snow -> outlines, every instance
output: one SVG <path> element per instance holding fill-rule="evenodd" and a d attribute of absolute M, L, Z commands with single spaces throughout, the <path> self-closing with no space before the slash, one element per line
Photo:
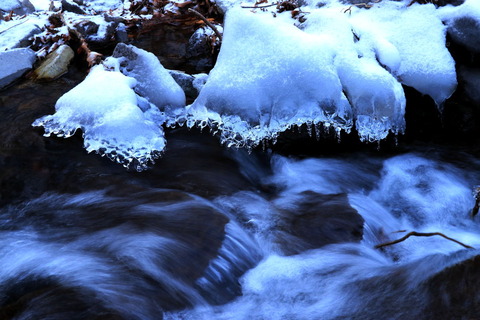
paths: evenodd
<path fill-rule="evenodd" d="M 185 93 L 170 74 L 161 64 L 157 57 L 151 53 L 133 46 L 121 43 L 114 49 L 113 57 L 118 58 L 120 63 L 120 68 L 123 74 L 135 78 L 137 81 L 136 90 L 141 96 L 146 97 L 158 108 L 163 111 L 173 108 L 184 108 L 186 103 Z"/>
<path fill-rule="evenodd" d="M 362 39 L 355 41 L 355 37 L 352 33 L 352 26 L 347 15 L 336 9 L 326 9 L 313 13 L 307 21 L 305 28 L 306 32 L 319 34 L 330 39 L 336 49 L 335 65 L 344 90 L 352 107 L 355 119 L 355 125 L 361 140 L 374 142 L 385 138 L 391 130 L 396 134 L 403 132 L 405 127 L 404 116 L 406 100 L 400 83 L 386 70 L 378 62 L 369 42 Z M 381 48 L 383 60 L 390 63 L 394 66 L 399 64 L 397 51 L 389 42 L 383 41 Z"/>
<path fill-rule="evenodd" d="M 111 154 L 118 153 L 128 160 L 116 159 L 127 165 L 139 162 L 140 170 L 166 146 L 161 125 L 209 126 L 227 146 L 254 147 L 267 140 L 275 142 L 278 135 L 289 128 L 302 125 L 329 128 L 337 134 L 355 129 L 361 140 L 371 142 L 384 139 L 390 134 L 401 134 L 405 129 L 405 96 L 402 85 L 411 87 L 433 99 L 439 107 L 453 94 L 457 87 L 456 65 L 446 46 L 447 29 L 454 40 L 480 52 L 480 43 L 477 36 L 480 26 L 480 0 L 466 0 L 463 5 L 438 7 L 432 4 L 412 4 L 408 1 L 384 1 L 373 3 L 369 9 L 346 5 L 335 0 L 322 1 L 326 4 L 320 7 L 312 0 L 310 6 L 301 7 L 307 22 L 295 20 L 290 12 L 278 13 L 274 6 L 264 10 L 239 8 L 240 2 L 227 0 L 219 3 L 226 11 L 223 40 L 217 62 L 210 74 L 196 76 L 192 84 L 200 93 L 191 105 L 185 107 L 185 93 L 153 54 L 121 43 L 103 67 L 97 67 L 85 81 L 58 101 L 56 114 L 36 121 L 36 125 L 44 125 L 47 134 L 70 135 L 79 128 L 84 131 L 87 150 Z M 29 17 L 24 23 L 18 20 L 0 24 L 0 51 L 17 46 L 16 41 L 32 30 L 32 25 L 43 26 L 45 19 Z M 88 36 L 91 41 L 104 39 L 113 25 L 100 15 L 76 15 L 72 13 L 63 13 L 69 27 L 85 20 L 99 25 L 98 33 Z M 129 2 L 100 0 L 87 2 L 84 7 L 90 14 L 129 6 Z M 196 35 L 203 35 L 212 30 L 200 28 Z M 95 88 L 102 88 L 93 95 L 87 92 Z M 108 14 L 121 14 L 119 9 Z M 35 4 L 42 5 L 41 0 L 35 0 Z"/>
<path fill-rule="evenodd" d="M 36 11 L 48 11 L 50 8 L 50 0 L 30 0 L 30 1 L 35 8 Z"/>
<path fill-rule="evenodd" d="M 232 9 L 227 14 L 221 50 L 217 62 L 199 96 L 187 110 L 195 121 L 213 122 L 219 125 L 223 140 L 229 144 L 237 146 L 247 145 L 252 146 L 259 144 L 263 139 L 274 139 L 278 133 L 285 130 L 293 125 L 326 123 L 338 130 L 350 130 L 352 124 L 351 109 L 346 98 L 342 93 L 340 80 L 333 66 L 334 52 L 328 39 L 305 33 L 290 24 L 274 18 L 268 13 L 253 13 L 240 9 Z"/>
<path fill-rule="evenodd" d="M 455 63 L 445 45 L 446 28 L 437 16 L 435 6 L 431 4 L 424 5 L 414 4 L 407 8 L 403 3 L 389 2 L 383 4 L 379 4 L 368 10 L 355 10 L 351 19 L 353 28 L 358 34 L 360 39 L 365 35 L 378 39 L 382 39 L 376 47 L 380 52 L 379 57 L 386 54 L 394 59 L 387 58 L 382 61 L 402 83 L 432 97 L 437 104 L 441 105 L 456 89 L 456 80 Z M 398 65 L 397 50 L 400 60 Z M 395 46 L 396 51 L 389 45 Z M 385 50 L 385 43 L 389 44 Z"/>
<path fill-rule="evenodd" d="M 89 152 L 95 151 L 129 167 L 133 166 L 139 171 L 145 169 L 149 162 L 153 161 L 165 147 L 165 142 L 163 130 L 158 122 L 162 117 L 157 108 L 151 107 L 143 111 L 137 104 L 146 104 L 145 100 L 138 96 L 133 89 L 137 83 L 135 79 L 126 76 L 117 70 L 108 71 L 100 64 L 94 67 L 84 81 L 61 97 L 57 102 L 55 107 L 56 111 L 54 115 L 49 115 L 36 120 L 32 125 L 45 127 L 45 136 L 55 135 L 61 137 L 70 137 L 78 128 L 83 131 L 85 148 Z"/>
<path fill-rule="evenodd" d="M 21 20 L 13 20 L 0 24 L 0 51 L 3 51 L 15 48 L 21 47 L 25 47 L 29 45 L 28 38 L 36 34 L 41 32 L 44 25 L 49 23 L 48 22 L 47 16 L 43 16 L 37 17 L 31 15 Z"/>

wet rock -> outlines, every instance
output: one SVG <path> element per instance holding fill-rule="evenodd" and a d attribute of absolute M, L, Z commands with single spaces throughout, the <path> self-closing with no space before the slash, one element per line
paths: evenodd
<path fill-rule="evenodd" d="M 189 46 L 189 42 L 193 34 L 198 28 L 196 22 L 198 17 L 191 15 L 182 15 L 174 15 L 162 17 L 155 17 L 143 24 L 140 32 L 136 35 L 132 44 L 147 51 L 154 53 L 159 59 L 165 68 L 173 70 L 181 70 L 191 74 L 209 72 L 215 63 L 218 52 L 214 51 L 209 51 L 208 48 L 201 50 L 204 54 L 195 56 L 191 52 L 188 56 Z"/>
<path fill-rule="evenodd" d="M 478 291 L 480 284 L 480 257 L 478 255 L 455 264 L 439 272 L 427 280 L 424 285 L 428 293 L 423 312 L 428 319 L 476 319 L 480 313 L 480 294 Z"/>
<path fill-rule="evenodd" d="M 34 51 L 28 48 L 22 48 L 1 52 L 0 53 L 0 64 L 3 68 L 0 68 L 0 89 L 7 86 L 20 77 L 33 67 L 32 66 L 36 59 L 36 56 Z"/>
<path fill-rule="evenodd" d="M 460 81 L 462 81 L 464 85 L 464 92 L 467 97 L 475 104 L 480 105 L 480 69 L 472 69 L 463 67 L 459 67 L 459 75 Z"/>
<path fill-rule="evenodd" d="M 480 32 L 480 21 L 472 17 L 464 16 L 447 22 L 448 27 L 447 31 L 450 36 L 452 40 L 466 47 L 475 52 L 480 53 L 480 38 L 477 36 Z"/>
<path fill-rule="evenodd" d="M 187 98 L 192 101 L 197 97 L 201 89 L 205 83 L 209 75 L 203 73 L 201 74 L 190 75 L 184 72 L 175 70 L 169 70 L 169 72 L 177 83 L 184 91 Z"/>
<path fill-rule="evenodd" d="M 280 242 L 284 251 L 288 254 L 295 254 L 308 249 L 319 248 L 328 244 L 350 242 L 359 242 L 363 236 L 363 225 L 364 221 L 357 211 L 351 207 L 345 194 L 337 194 L 325 195 L 310 191 L 306 191 L 299 194 L 298 201 L 292 204 L 292 208 L 280 210 L 285 220 L 279 226 L 280 230 L 284 230 L 291 236 L 295 237 L 296 241 L 290 241 L 287 236 L 284 242 L 280 236 Z"/>
<path fill-rule="evenodd" d="M 67 0 L 61 0 L 62 10 L 67 11 L 74 13 L 81 14 L 86 14 L 86 13 L 78 4 L 73 1 Z"/>
<path fill-rule="evenodd" d="M 202 70 L 209 69 L 213 68 L 214 62 L 211 58 L 212 54 L 220 45 L 220 43 L 216 37 L 215 33 L 211 29 L 203 28 L 198 28 L 194 33 L 189 39 L 186 53 L 186 57 L 191 60 L 195 62 L 197 70 Z M 218 26 L 218 29 L 222 30 L 222 26 Z"/>
<path fill-rule="evenodd" d="M 193 87 L 194 76 L 185 73 L 181 71 L 173 70 L 169 70 L 170 75 L 172 76 L 177 83 L 183 90 L 184 91 L 187 98 L 188 99 L 194 99 L 198 96 L 198 92 L 194 86 Z"/>
<path fill-rule="evenodd" d="M 106 19 L 106 15 L 102 16 L 99 15 L 95 16 L 78 16 L 72 24 L 71 27 L 79 33 L 86 41 L 90 49 L 94 51 L 102 52 L 106 50 L 112 50 L 116 43 L 116 30 L 119 22 L 114 19 Z"/>
<path fill-rule="evenodd" d="M 62 45 L 54 51 L 50 53 L 37 69 L 34 72 L 34 76 L 36 79 L 51 80 L 55 79 L 66 73 L 68 71 L 68 67 L 74 56 L 73 50 L 67 45 Z"/>
<path fill-rule="evenodd" d="M 0 4 L 0 10 L 5 12 L 9 12 L 13 11 L 14 14 L 18 15 L 22 15 L 29 14 L 35 11 L 35 8 L 29 0 L 3 0 Z"/>

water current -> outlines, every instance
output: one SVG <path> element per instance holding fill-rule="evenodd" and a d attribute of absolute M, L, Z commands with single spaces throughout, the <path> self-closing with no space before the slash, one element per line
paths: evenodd
<path fill-rule="evenodd" d="M 480 157 L 458 147 L 415 146 L 394 154 L 354 152 L 305 157 L 281 155 L 271 151 L 247 151 L 224 148 L 210 134 L 180 129 L 169 131 L 167 151 L 149 172 L 131 172 L 97 155 L 85 154 L 80 136 L 67 140 L 41 137 L 41 130 L 28 126 L 39 114 L 52 112 L 53 101 L 74 82 L 63 80 L 55 86 L 42 87 L 42 94 L 32 94 L 32 87 L 26 83 L 3 92 L 0 107 L 2 117 L 0 239 L 0 319 L 347 319 L 475 319 L 480 312 L 479 280 L 480 217 L 469 217 L 475 201 L 471 191 L 480 180 Z M 424 237 L 413 236 L 399 243 L 377 249 L 376 245 L 401 238 L 411 232 L 442 234 L 460 242 L 455 242 L 439 235 Z"/>

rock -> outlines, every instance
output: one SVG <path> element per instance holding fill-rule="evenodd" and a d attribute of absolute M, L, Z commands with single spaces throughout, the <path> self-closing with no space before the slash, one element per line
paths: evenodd
<path fill-rule="evenodd" d="M 447 22 L 448 27 L 447 32 L 451 36 L 452 40 L 458 43 L 463 45 L 471 50 L 475 52 L 480 53 L 480 38 L 477 36 L 480 32 L 480 22 L 472 17 L 464 16 Z"/>
<path fill-rule="evenodd" d="M 9 12 L 13 11 L 14 14 L 19 15 L 24 15 L 29 14 L 35 11 L 35 8 L 29 0 L 3 0 L 0 4 L 0 10 L 4 11 L 5 12 Z"/>
<path fill-rule="evenodd" d="M 86 41 L 91 50 L 100 52 L 107 48 L 111 50 L 116 43 L 115 39 L 116 29 L 119 22 L 112 19 L 107 20 L 105 16 L 96 15 L 98 16 L 77 16 L 71 25 L 71 28 L 75 29 Z"/>
<path fill-rule="evenodd" d="M 31 45 L 32 41 L 30 40 L 34 35 L 42 32 L 42 26 L 49 22 L 45 19 L 34 18 L 33 15 L 25 20 L 20 20 L 10 21 L 2 25 L 4 26 L 3 31 L 0 37 L 0 51 L 3 51 L 16 48 L 22 48 L 27 47 Z"/>
<path fill-rule="evenodd" d="M 480 69 L 471 69 L 463 67 L 459 67 L 459 77 L 464 83 L 464 91 L 467 97 L 472 100 L 475 104 L 480 105 L 480 91 L 478 90 L 480 87 Z"/>
<path fill-rule="evenodd" d="M 36 56 L 34 51 L 28 48 L 23 48 L 19 49 L 13 49 L 8 51 L 0 52 L 0 88 L 4 88 L 20 77 L 25 73 L 32 68 L 32 66 L 36 59 Z"/>
<path fill-rule="evenodd" d="M 81 14 L 86 14 L 86 13 L 78 4 L 73 1 L 67 0 L 61 0 L 62 10 L 74 13 Z"/>
<path fill-rule="evenodd" d="M 280 209 L 284 219 L 282 223 L 278 226 L 280 230 L 285 230 L 289 236 L 279 236 L 279 243 L 286 254 L 295 254 L 310 249 L 318 248 L 333 243 L 358 242 L 362 239 L 363 233 L 363 226 L 364 220 L 355 209 L 351 207 L 345 194 L 333 194 L 325 195 L 310 191 L 301 192 L 298 202 L 292 204 L 292 208 L 284 209 Z M 290 241 L 290 236 L 296 237 L 294 241 Z"/>
<path fill-rule="evenodd" d="M 480 256 L 475 256 L 455 264 L 444 269 L 425 281 L 424 286 L 428 294 L 424 306 L 423 314 L 430 319 L 477 319 L 480 311 L 480 295 L 477 288 L 480 284 Z"/>
<path fill-rule="evenodd" d="M 201 89 L 205 83 L 208 75 L 203 73 L 194 75 L 190 75 L 184 72 L 176 70 L 169 70 L 170 75 L 172 76 L 177 83 L 184 91 L 187 98 L 193 101 L 198 95 Z"/>
<path fill-rule="evenodd" d="M 34 72 L 34 78 L 39 79 L 49 80 L 53 80 L 59 77 L 68 71 L 68 67 L 74 56 L 73 50 L 67 45 L 62 45 L 54 51 L 50 53 L 37 69 Z"/>
<path fill-rule="evenodd" d="M 136 90 L 141 96 L 145 97 L 162 111 L 167 107 L 180 108 L 185 106 L 185 94 L 169 73 L 161 64 L 155 55 L 151 53 L 131 45 L 127 45 L 123 43 L 119 43 L 116 47 L 113 53 L 113 57 L 118 58 L 126 58 L 121 60 L 121 71 L 126 75 L 135 78 L 138 82 L 136 86 Z"/>

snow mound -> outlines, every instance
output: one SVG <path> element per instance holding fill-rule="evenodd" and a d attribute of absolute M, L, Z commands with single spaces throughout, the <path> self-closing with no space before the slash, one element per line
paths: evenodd
<path fill-rule="evenodd" d="M 164 149 L 166 143 L 161 125 L 164 119 L 160 111 L 143 98 L 137 95 L 133 89 L 137 82 L 134 78 L 128 77 L 119 72 L 117 67 L 110 71 L 100 65 L 94 67 L 84 81 L 61 97 L 57 102 L 55 107 L 56 111 L 54 115 L 48 115 L 34 121 L 33 126 L 43 126 L 47 137 L 53 134 L 59 137 L 70 137 L 79 129 L 83 130 L 84 146 L 88 152 L 94 151 L 122 164 L 126 167 L 132 167 L 139 171 L 146 169 L 149 163 L 153 162 Z M 111 65 L 115 66 L 115 61 L 110 61 Z"/>
<path fill-rule="evenodd" d="M 328 37 L 336 50 L 334 65 L 338 73 L 344 91 L 352 107 L 357 131 L 361 140 L 373 142 L 383 139 L 391 132 L 397 134 L 403 132 L 405 127 L 404 117 L 406 100 L 400 83 L 386 70 L 378 62 L 371 43 L 360 38 L 352 33 L 352 26 L 349 20 L 349 16 L 336 9 L 325 9 L 314 12 L 310 15 L 305 26 L 306 32 Z M 399 65 L 399 58 L 395 47 L 383 39 L 382 46 L 382 54 L 383 60 L 389 62 L 392 66 Z"/>
<path fill-rule="evenodd" d="M 414 88 L 423 94 L 430 95 L 439 106 L 452 95 L 456 88 L 457 83 L 456 78 L 455 63 L 446 46 L 446 28 L 437 14 L 435 6 L 431 4 L 423 5 L 417 4 L 407 7 L 403 3 L 387 2 L 383 4 L 378 4 L 367 10 L 356 10 L 351 17 L 352 28 L 360 38 L 366 37 L 372 44 L 380 61 L 401 83 Z"/>
<path fill-rule="evenodd" d="M 294 125 L 308 124 L 312 125 L 322 124 L 333 127 L 338 132 L 342 130 L 349 131 L 352 126 L 352 110 L 342 90 L 341 82 L 333 65 L 335 52 L 332 48 L 329 39 L 305 33 L 291 24 L 274 18 L 268 13 L 253 13 L 240 9 L 231 9 L 227 14 L 221 50 L 217 62 L 199 96 L 187 109 L 188 117 L 187 124 L 192 125 L 196 122 L 203 126 L 207 124 L 219 128 L 223 142 L 230 146 L 256 146 L 264 139 L 274 139 L 278 134 Z"/>

